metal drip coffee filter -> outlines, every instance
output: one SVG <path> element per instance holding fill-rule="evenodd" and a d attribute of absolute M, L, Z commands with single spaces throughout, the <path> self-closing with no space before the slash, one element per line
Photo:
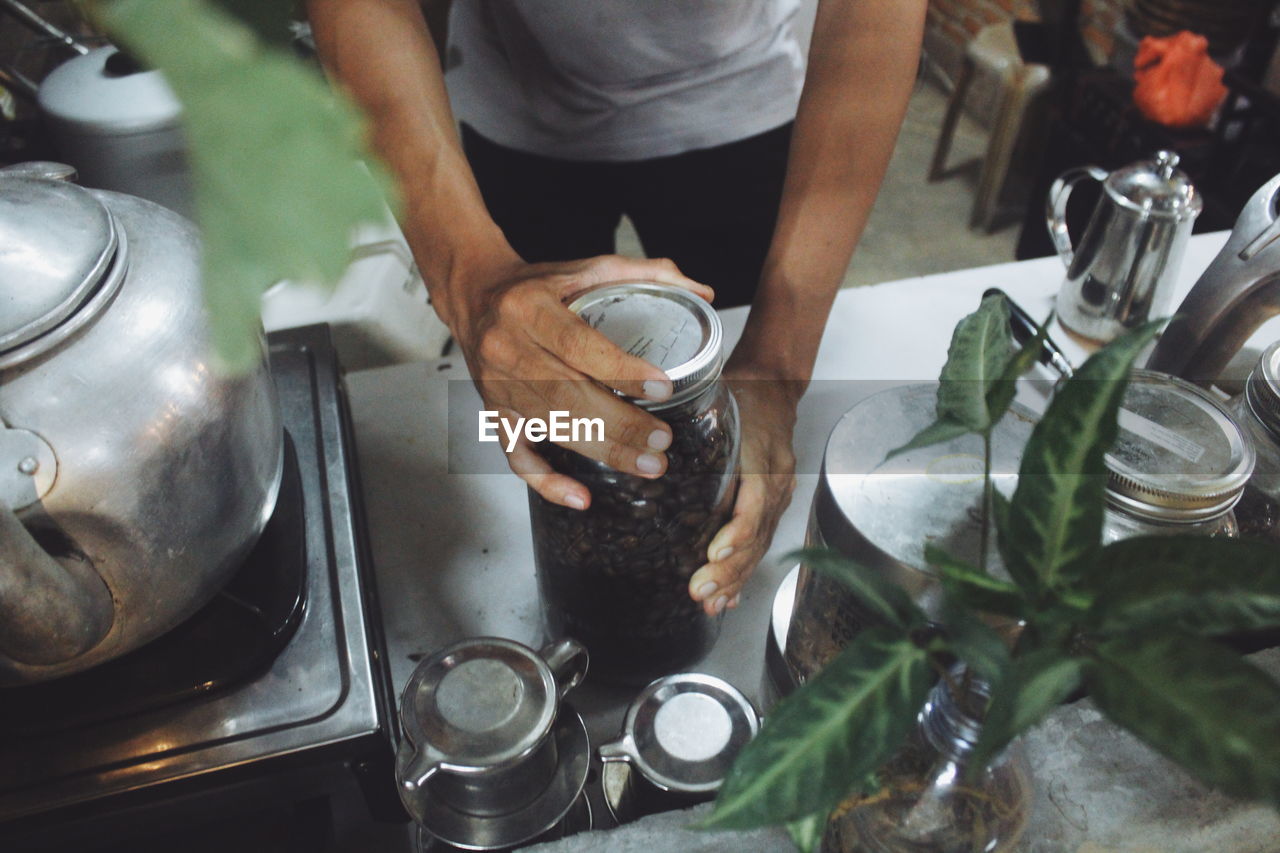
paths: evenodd
<path fill-rule="evenodd" d="M 405 735 L 396 764 L 401 800 L 417 823 L 440 841 L 462 849 L 495 850 L 522 844 L 548 831 L 563 819 L 583 790 L 591 753 L 584 724 L 573 708 L 560 700 L 586 673 L 587 651 L 573 640 L 561 640 L 537 652 L 511 640 L 487 637 L 463 640 L 423 661 L 413 673 L 402 696 L 401 714 Z"/>
<path fill-rule="evenodd" d="M 629 706 L 619 739 L 598 749 L 603 766 L 602 779 L 606 802 L 620 823 L 641 813 L 686 805 L 712 796 L 717 791 L 740 751 L 757 734 L 761 720 L 751 703 L 736 688 L 721 679 L 705 674 L 688 673 L 667 676 L 650 683 Z"/>

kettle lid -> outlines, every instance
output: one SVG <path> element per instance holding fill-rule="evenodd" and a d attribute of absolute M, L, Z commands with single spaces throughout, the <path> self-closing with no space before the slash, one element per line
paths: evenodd
<path fill-rule="evenodd" d="M 1172 151 L 1161 150 L 1151 159 L 1139 161 L 1111 172 L 1105 182 L 1108 195 L 1123 206 L 1163 218 L 1179 220 L 1194 219 L 1203 209 L 1203 199 L 1184 172 L 1177 168 L 1180 157 Z"/>
<path fill-rule="evenodd" d="M 49 332 L 75 313 L 89 299 L 116 257 L 119 240 L 117 225 L 107 208 L 87 190 L 69 182 L 0 172 L 0 354 L 15 349 Z"/>

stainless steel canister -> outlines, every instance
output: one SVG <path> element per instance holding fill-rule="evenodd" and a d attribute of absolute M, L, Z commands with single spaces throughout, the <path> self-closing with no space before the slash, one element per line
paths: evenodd
<path fill-rule="evenodd" d="M 862 400 L 841 418 L 828 439 L 806 536 L 808 547 L 829 547 L 881 573 L 906 589 L 927 614 L 938 615 L 941 591 L 924 560 L 924 545 L 929 542 L 960 558 L 976 562 L 979 555 L 983 460 L 982 440 L 974 434 L 886 459 L 890 451 L 906 443 L 934 419 L 937 384 L 931 383 L 894 387 Z M 843 585 L 802 565 L 784 651 L 785 666 L 796 684 L 805 682 L 867 625 L 869 619 Z M 1017 405 L 995 428 L 992 438 L 992 473 L 996 488 L 1007 495 L 1013 491 L 1023 449 L 1032 431 L 1034 416 Z M 785 694 L 795 684 L 775 685 Z M 992 567 L 1001 570 L 992 548 Z"/>

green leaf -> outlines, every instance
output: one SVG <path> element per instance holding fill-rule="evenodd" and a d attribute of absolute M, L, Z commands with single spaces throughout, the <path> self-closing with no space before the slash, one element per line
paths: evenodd
<path fill-rule="evenodd" d="M 91 6 L 105 27 L 147 63 L 161 70 L 184 107 L 198 217 L 204 241 L 204 285 L 214 337 L 222 360 L 232 369 L 245 369 L 261 357 L 259 340 L 261 292 L 280 278 L 335 283 L 347 265 L 352 230 L 361 223 L 382 221 L 386 211 L 375 180 L 358 160 L 366 155 L 361 124 L 354 110 L 332 92 L 320 75 L 284 50 L 268 48 L 241 22 L 206 0 L 100 0 Z"/>
<path fill-rule="evenodd" d="M 975 609 L 1017 618 L 1023 617 L 1027 611 L 1027 603 L 1022 592 L 1016 585 L 996 578 L 976 567 L 952 557 L 935 545 L 925 544 L 925 559 L 936 571 L 942 583 L 954 597 Z"/>
<path fill-rule="evenodd" d="M 1010 545 L 1009 519 L 1010 499 L 997 489 L 993 489 L 991 494 L 990 521 L 995 529 L 995 540 L 1002 563 L 1013 578 L 1029 579 L 1034 577 L 1034 573 L 1024 555 Z M 1023 591 L 1024 595 L 1031 595 L 1035 593 L 1035 584 Z"/>
<path fill-rule="evenodd" d="M 905 630 L 924 624 L 927 620 L 924 614 L 913 602 L 909 594 L 878 571 L 865 567 L 838 552 L 828 549 L 800 549 L 789 554 L 785 559 L 800 561 L 810 568 L 835 579 L 845 585 L 870 615 L 887 624 L 896 626 Z"/>
<path fill-rule="evenodd" d="M 1034 725 L 1069 696 L 1080 684 L 1082 673 L 1081 662 L 1056 648 L 1042 648 L 1018 656 L 997 681 L 989 680 L 992 692 L 980 736 L 970 764 L 975 770 L 986 767 L 1013 739 Z"/>
<path fill-rule="evenodd" d="M 1005 642 L 998 633 L 969 608 L 958 605 L 949 597 L 944 603 L 942 614 L 946 647 L 958 657 L 975 673 L 989 683 L 996 683 L 1010 664 L 1010 654 Z"/>
<path fill-rule="evenodd" d="M 948 418 L 942 418 L 922 430 L 905 444 L 890 451 L 886 456 L 886 460 L 911 450 L 943 443 L 971 433 L 971 429 L 963 424 Z"/>
<path fill-rule="evenodd" d="M 1012 349 L 1008 303 L 1002 296 L 990 296 L 983 299 L 978 309 L 961 320 L 955 327 L 946 362 L 941 372 L 936 414 L 940 420 L 950 420 L 964 425 L 974 432 L 985 432 L 1004 415 L 1004 409 L 993 412 L 988 408 L 988 393 L 1004 374 Z"/>
<path fill-rule="evenodd" d="M 1206 783 L 1235 796 L 1280 804 L 1280 686 L 1236 654 L 1213 642 L 1173 631 L 1121 635 L 1098 644 L 1086 669 L 1086 682 L 1093 700 L 1102 712 Z"/>
<path fill-rule="evenodd" d="M 990 386 L 986 394 L 988 411 L 993 415 L 992 424 L 996 423 L 1010 407 L 1016 394 L 1018 379 L 1036 363 L 1044 342 L 1047 338 L 1048 321 L 1042 325 L 1038 326 L 1036 335 L 1008 360 L 998 380 Z"/>
<path fill-rule="evenodd" d="M 930 670 L 925 652 L 892 627 L 878 627 L 862 632 L 812 680 L 777 706 L 756 738 L 744 748 L 722 786 L 713 813 L 702 825 L 707 828 L 745 828 L 791 821 L 831 808 L 845 798 L 851 787 L 884 762 L 905 739 L 930 688 Z"/>
<path fill-rule="evenodd" d="M 789 835 L 801 853 L 818 853 L 826 828 L 829 812 L 822 811 L 788 822 L 786 827 Z"/>
<path fill-rule="evenodd" d="M 1118 435 L 1117 416 L 1133 360 L 1155 334 L 1160 323 L 1151 323 L 1114 341 L 1085 362 L 1072 379 L 1062 384 L 1025 447 L 1017 486 L 1009 508 L 1006 531 L 1008 538 L 1006 549 L 1022 556 L 1006 566 L 1014 580 L 1025 589 L 1056 587 L 1062 574 L 1071 575 L 1099 549 L 1106 477 L 1104 455 Z"/>
<path fill-rule="evenodd" d="M 1149 625 L 1175 626 L 1208 635 L 1280 626 L 1280 549 L 1266 542 L 1218 538 L 1150 536 L 1119 541 L 1105 547 L 1080 581 L 1095 596 L 1089 619 L 1101 631 L 1123 631 Z"/>

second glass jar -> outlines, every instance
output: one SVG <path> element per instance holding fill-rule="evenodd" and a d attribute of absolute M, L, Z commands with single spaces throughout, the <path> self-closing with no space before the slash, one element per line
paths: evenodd
<path fill-rule="evenodd" d="M 719 627 L 688 594 L 689 578 L 704 563 L 711 539 L 730 516 L 738 474 L 739 431 L 736 401 L 719 379 L 722 362 L 720 320 L 708 303 L 682 289 L 648 283 L 625 283 L 590 291 L 568 307 L 624 350 L 664 368 L 673 383 L 673 397 L 661 404 L 632 400 L 671 426 L 673 439 L 667 451 L 668 469 L 656 480 L 627 474 L 556 445 L 544 444 L 541 451 L 554 469 L 583 483 L 591 493 L 590 507 L 581 511 L 552 504 L 530 490 L 530 508 L 536 565 L 546 618 L 553 636 L 572 636 L 591 651 L 592 677 L 616 683 L 646 683 L 658 676 L 682 670 L 707 653 Z"/>

